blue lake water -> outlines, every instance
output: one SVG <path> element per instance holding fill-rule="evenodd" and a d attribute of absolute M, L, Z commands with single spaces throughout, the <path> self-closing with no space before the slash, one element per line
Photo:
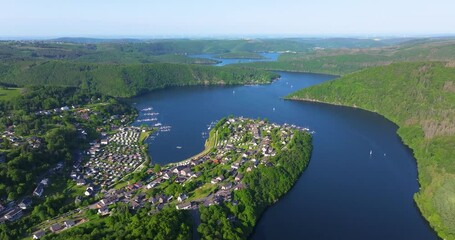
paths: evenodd
<path fill-rule="evenodd" d="M 270 84 L 257 86 L 206 86 L 171 88 L 156 91 L 134 99 L 135 107 L 141 110 L 136 124 L 162 124 L 163 130 L 148 140 L 150 154 L 153 162 L 163 164 L 183 160 L 203 150 L 207 128 L 210 123 L 229 115 L 257 118 L 268 118 L 271 122 L 295 124 L 315 131 L 313 142 L 313 152 L 310 164 L 291 191 L 265 212 L 259 222 L 252 237 L 254 239 L 437 239 L 436 235 L 421 216 L 413 200 L 413 194 L 418 191 L 416 163 L 409 149 L 402 144 L 396 133 L 397 126 L 379 115 L 362 110 L 316 103 L 289 101 L 280 98 L 296 90 L 331 80 L 335 76 L 323 75 L 279 72 L 281 79 Z"/>
<path fill-rule="evenodd" d="M 268 53 L 258 53 L 264 57 L 263 59 L 221 59 L 213 57 L 216 55 L 212 54 L 205 54 L 191 55 L 191 57 L 199 58 L 203 58 L 216 60 L 221 62 L 215 65 L 216 66 L 222 66 L 230 64 L 243 63 L 255 62 L 262 61 L 276 61 L 281 53 L 272 52 Z"/>

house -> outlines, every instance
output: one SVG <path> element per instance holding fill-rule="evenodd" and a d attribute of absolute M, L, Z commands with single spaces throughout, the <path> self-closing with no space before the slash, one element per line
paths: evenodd
<path fill-rule="evenodd" d="M 161 195 L 157 196 L 157 199 L 159 203 L 165 203 L 167 201 L 167 197 L 164 195 Z"/>
<path fill-rule="evenodd" d="M 224 191 L 225 190 L 232 188 L 233 184 L 230 182 L 226 184 L 221 187 Z"/>
<path fill-rule="evenodd" d="M 76 182 L 77 186 L 82 186 L 86 184 L 86 180 L 82 178 L 83 179 L 77 179 Z"/>
<path fill-rule="evenodd" d="M 189 209 L 192 207 L 192 203 L 190 202 L 186 202 L 188 203 L 184 203 L 176 205 L 176 209 L 180 210 Z"/>
<path fill-rule="evenodd" d="M 220 182 L 224 180 L 224 177 L 222 176 L 218 176 L 216 179 Z"/>
<path fill-rule="evenodd" d="M 147 201 L 150 203 L 154 205 L 154 204 L 158 203 L 158 199 L 154 197 L 152 197 Z"/>
<path fill-rule="evenodd" d="M 68 220 L 64 221 L 64 224 L 66 228 L 69 228 L 75 225 L 75 221 L 70 219 L 71 220 Z"/>
<path fill-rule="evenodd" d="M 101 145 L 108 145 L 109 143 L 109 142 L 108 138 L 103 138 L 101 141 Z"/>
<path fill-rule="evenodd" d="M 211 206 L 214 205 L 214 201 L 213 196 L 212 198 L 208 198 L 204 201 L 203 205 L 207 207 L 207 206 Z"/>
<path fill-rule="evenodd" d="M 98 210 L 98 214 L 102 215 L 103 216 L 107 215 L 108 213 L 109 215 L 109 209 L 105 206 L 99 209 Z"/>
<path fill-rule="evenodd" d="M 186 176 L 191 176 L 191 169 L 189 168 L 185 168 L 181 170 L 180 173 L 181 175 Z"/>
<path fill-rule="evenodd" d="M 242 180 L 243 179 L 243 175 L 239 173 L 239 174 L 236 175 L 234 180 L 237 181 L 237 182 Z"/>
<path fill-rule="evenodd" d="M 189 197 L 185 194 L 180 194 L 177 199 L 179 202 L 182 202 L 188 198 Z"/>
<path fill-rule="evenodd" d="M 146 188 L 149 189 L 150 189 L 156 186 L 157 184 L 158 186 L 158 183 L 154 181 L 146 185 Z"/>
<path fill-rule="evenodd" d="M 196 178 L 202 175 L 201 174 L 200 172 L 195 172 L 197 173 L 193 173 L 191 174 L 191 178 Z"/>
<path fill-rule="evenodd" d="M 10 221 L 12 222 L 20 218 L 23 214 L 22 209 L 18 208 L 16 208 L 12 210 L 7 213 L 4 217 L 5 219 Z"/>
<path fill-rule="evenodd" d="M 167 180 L 173 177 L 174 175 L 174 173 L 170 172 L 168 172 L 164 174 L 162 178 Z"/>
<path fill-rule="evenodd" d="M 238 183 L 234 188 L 234 190 L 238 191 L 237 190 L 245 189 L 245 185 L 241 183 Z"/>
<path fill-rule="evenodd" d="M 135 209 L 139 208 L 140 204 L 135 201 L 131 201 L 129 204 L 131 208 L 131 209 L 135 210 Z"/>
<path fill-rule="evenodd" d="M 91 196 L 92 195 L 94 191 L 93 192 L 93 187 L 89 186 L 89 188 L 88 186 L 85 192 L 84 191 L 85 196 Z"/>
<path fill-rule="evenodd" d="M 203 161 L 202 159 L 193 159 L 192 161 L 191 159 L 190 165 L 195 166 L 200 164 L 204 162 Z"/>
<path fill-rule="evenodd" d="M 115 196 L 110 196 L 112 197 L 108 197 L 104 198 L 97 203 L 97 207 L 98 205 L 100 209 L 101 207 L 113 204 L 118 201 L 118 198 Z"/>
<path fill-rule="evenodd" d="M 179 166 L 175 167 L 172 171 L 174 173 L 179 174 L 181 170 L 185 169 L 185 166 Z"/>
<path fill-rule="evenodd" d="M 133 200 L 137 202 L 142 202 L 142 201 L 146 196 L 146 194 L 144 193 L 140 193 L 134 197 Z"/>
<path fill-rule="evenodd" d="M 29 207 L 31 206 L 32 202 L 32 200 L 31 199 L 27 197 L 28 198 L 24 198 L 18 205 L 21 209 L 25 210 Z"/>
<path fill-rule="evenodd" d="M 175 182 L 178 183 L 182 183 L 186 181 L 186 178 L 182 177 L 179 177 L 175 179 Z"/>
<path fill-rule="evenodd" d="M 156 210 L 159 211 L 161 211 L 164 207 L 165 205 L 161 203 L 162 204 L 158 204 L 156 207 Z"/>
<path fill-rule="evenodd" d="M 236 170 L 239 169 L 240 165 L 238 162 L 233 164 L 232 163 L 231 168 Z"/>
<path fill-rule="evenodd" d="M 129 199 L 133 196 L 133 192 L 131 191 L 129 191 L 124 194 L 125 198 Z"/>
<path fill-rule="evenodd" d="M 47 178 L 43 179 L 39 182 L 45 186 L 47 186 L 49 183 L 49 179 Z"/>
<path fill-rule="evenodd" d="M 211 184 L 215 184 L 219 182 L 216 178 L 212 178 L 214 179 L 211 179 Z"/>
<path fill-rule="evenodd" d="M 34 196 L 41 197 L 43 193 L 44 189 L 44 185 L 41 183 L 39 183 L 35 189 L 33 193 Z"/>
<path fill-rule="evenodd" d="M 43 230 L 39 230 L 41 231 L 38 231 L 34 233 L 33 234 L 33 239 L 39 239 L 45 235 L 45 232 Z"/>
<path fill-rule="evenodd" d="M 54 233 L 62 229 L 63 227 L 60 223 L 56 223 L 52 225 L 51 226 L 49 229 L 52 233 Z"/>
<path fill-rule="evenodd" d="M 232 196 L 232 192 L 227 190 L 222 190 L 218 191 L 215 195 L 217 195 L 215 196 L 221 199 L 219 200 L 224 199 L 226 201 L 230 201 L 230 200 Z"/>

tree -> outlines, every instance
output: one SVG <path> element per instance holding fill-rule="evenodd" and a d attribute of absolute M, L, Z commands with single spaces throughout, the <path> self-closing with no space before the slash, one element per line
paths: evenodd
<path fill-rule="evenodd" d="M 159 164 L 155 164 L 154 167 L 154 172 L 156 173 L 161 172 L 161 166 Z"/>

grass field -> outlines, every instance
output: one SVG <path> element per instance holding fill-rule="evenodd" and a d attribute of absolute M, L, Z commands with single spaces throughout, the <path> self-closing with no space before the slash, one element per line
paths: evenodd
<path fill-rule="evenodd" d="M 0 100 L 10 100 L 15 98 L 19 96 L 21 92 L 21 88 L 9 88 L 5 89 L 0 89 Z"/>

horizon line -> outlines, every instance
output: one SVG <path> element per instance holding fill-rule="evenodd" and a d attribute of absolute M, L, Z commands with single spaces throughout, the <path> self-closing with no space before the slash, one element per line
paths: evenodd
<path fill-rule="evenodd" d="M 435 37 L 439 38 L 448 37 L 455 37 L 455 33 L 434 33 L 430 34 L 420 33 L 409 34 L 405 33 L 402 34 L 398 33 L 394 34 L 389 34 L 215 34 L 211 35 L 197 34 L 169 34 L 147 35 L 123 35 L 119 34 L 109 35 L 93 35 L 89 34 L 71 35 L 35 35 L 25 36 L 27 35 L 19 36 L 0 36 L 0 40 L 4 41 L 7 40 L 55 40 L 63 38 L 77 39 L 75 38 L 88 39 L 113 40 L 120 40 L 124 39 L 139 40 L 170 39 L 193 39 L 197 40 L 210 39 L 216 39 L 220 40 L 227 39 L 268 39 L 301 38 L 301 39 L 308 38 L 319 38 L 323 39 L 336 38 L 348 38 L 367 39 L 382 38 L 386 39 L 401 38 L 430 38 Z"/>

